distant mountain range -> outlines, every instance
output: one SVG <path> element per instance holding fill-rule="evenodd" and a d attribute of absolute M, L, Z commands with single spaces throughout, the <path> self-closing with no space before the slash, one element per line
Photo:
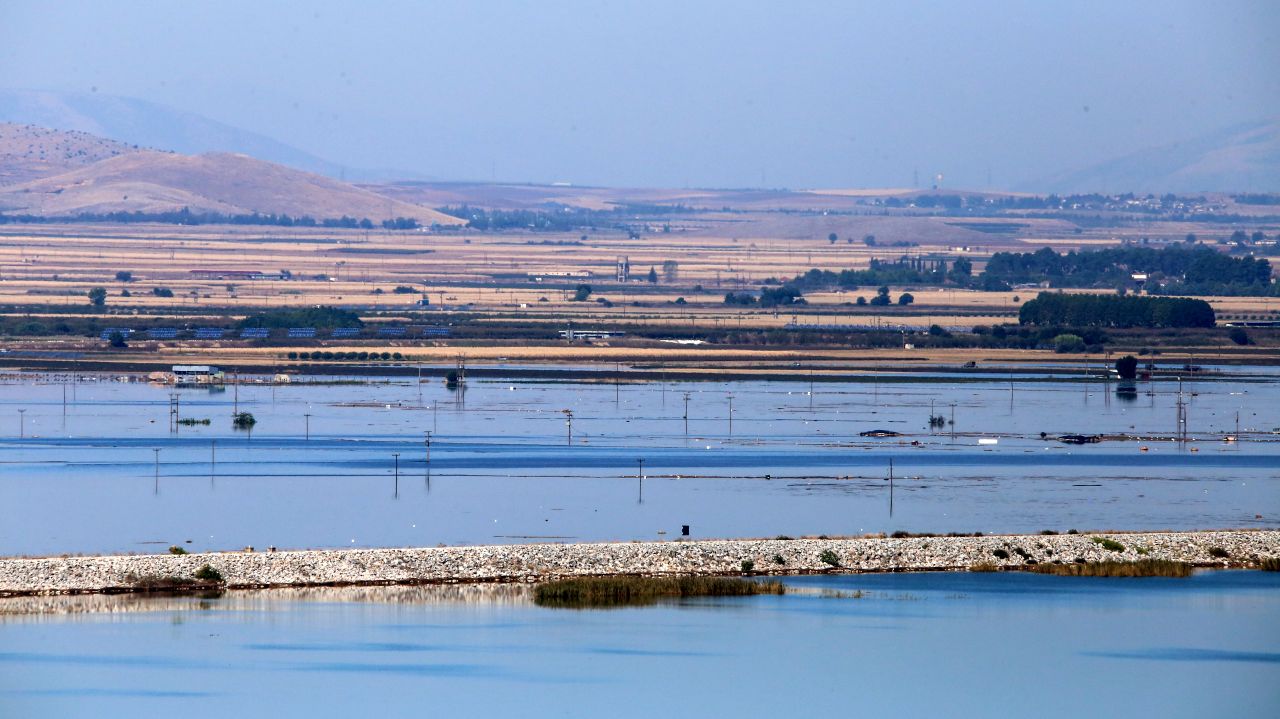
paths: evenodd
<path fill-rule="evenodd" d="M 324 176 L 234 153 L 208 153 L 193 155 L 139 148 L 81 132 L 53 130 L 31 125 L 0 124 L 0 177 L 13 181 L 0 183 L 0 212 L 46 216 L 67 216 L 121 212 L 160 213 L 188 209 L 195 213 L 212 212 L 233 215 L 260 213 L 310 217 L 319 220 L 349 217 L 376 221 L 401 217 L 417 219 L 421 224 L 458 224 L 462 221 L 418 204 L 397 199 Z"/>
<path fill-rule="evenodd" d="M 345 167 L 263 135 L 245 130 L 198 115 L 142 100 L 94 93 L 73 93 L 27 90 L 0 89 L 0 122 L 36 125 L 53 129 L 84 132 L 130 144 L 188 154 L 215 152 L 236 153 L 348 181 L 377 182 L 391 180 L 425 180 L 431 178 L 414 171 L 380 170 Z"/>
<path fill-rule="evenodd" d="M 1182 142 L 1138 151 L 1110 161 L 1050 176 L 1028 184 L 1023 190 L 1039 193 L 1149 193 L 1248 192 L 1280 192 L 1280 118 L 1238 125 Z"/>

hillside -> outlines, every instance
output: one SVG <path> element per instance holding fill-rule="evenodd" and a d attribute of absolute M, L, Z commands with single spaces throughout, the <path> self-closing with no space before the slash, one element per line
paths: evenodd
<path fill-rule="evenodd" d="M 1045 193 L 1132 192 L 1138 193 L 1265 192 L 1280 192 L 1280 120 L 1273 120 L 1239 125 L 1186 141 L 1140 151 L 1103 163 L 1048 177 L 1029 184 L 1026 190 Z"/>
<path fill-rule="evenodd" d="M 136 146 L 100 137 L 84 132 L 54 130 L 37 126 L 0 122 L 0 186 L 16 184 L 62 173 L 109 158 L 138 151 Z"/>
<path fill-rule="evenodd" d="M 422 206 L 397 200 L 326 177 L 235 154 L 213 153 L 193 156 L 144 150 L 112 157 L 65 172 L 20 184 L 0 187 L 0 211 L 50 216 L 127 211 L 156 212 L 178 210 L 185 207 L 197 212 L 286 214 L 320 219 L 347 216 L 377 220 L 398 217 L 414 218 L 423 224 L 455 224 L 460 221 Z"/>
<path fill-rule="evenodd" d="M 118 139 L 123 142 L 188 154 L 215 152 L 237 153 L 348 181 L 380 181 L 392 179 L 421 179 L 423 174 L 410 171 L 351 168 L 335 163 L 269 137 L 230 125 L 193 113 L 138 99 L 100 94 L 0 89 L 0 121 L 82 132 Z"/>

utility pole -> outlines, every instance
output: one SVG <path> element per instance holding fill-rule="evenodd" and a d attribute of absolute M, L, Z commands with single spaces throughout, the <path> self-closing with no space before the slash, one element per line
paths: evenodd
<path fill-rule="evenodd" d="M 424 473 L 425 483 L 428 490 L 430 489 L 430 473 L 431 451 L 431 431 L 427 431 L 425 434 L 424 445 L 425 443 L 425 454 Z"/>
<path fill-rule="evenodd" d="M 216 439 L 211 439 L 211 448 L 210 471 L 211 486 L 213 482 L 216 470 Z"/>
<path fill-rule="evenodd" d="M 305 429 L 305 440 L 309 442 L 309 419 L 311 415 L 310 413 L 304 413 Z"/>
<path fill-rule="evenodd" d="M 729 436 L 732 436 L 733 430 L 733 396 L 730 392 L 728 396 L 729 413 L 728 414 L 728 432 Z"/>
<path fill-rule="evenodd" d="M 893 460 L 891 457 L 889 463 L 889 473 L 888 475 L 890 487 L 890 493 L 889 512 L 891 519 L 894 511 L 894 483 Z"/>
<path fill-rule="evenodd" d="M 954 421 L 955 407 L 955 403 L 953 402 L 950 409 L 950 431 L 951 441 L 954 442 L 955 436 L 955 426 Z"/>
<path fill-rule="evenodd" d="M 158 495 L 159 464 L 159 460 L 160 448 L 153 448 L 154 458 L 154 489 L 153 493 Z"/>
<path fill-rule="evenodd" d="M 398 499 L 398 480 L 399 476 L 398 465 L 398 460 L 401 453 L 392 453 L 394 460 L 394 497 Z"/>
<path fill-rule="evenodd" d="M 683 417 L 684 423 L 684 433 L 687 439 L 688 433 L 688 405 L 690 398 L 690 392 L 683 392 L 684 408 L 684 413 Z"/>
<path fill-rule="evenodd" d="M 572 410 L 566 409 L 561 411 L 566 415 L 567 437 L 567 445 L 571 446 L 572 442 L 572 423 L 573 415 Z"/>
<path fill-rule="evenodd" d="M 27 409 L 23 408 L 17 410 L 19 414 L 20 420 L 20 431 L 19 438 L 24 440 L 25 434 L 25 426 L 24 415 Z"/>
<path fill-rule="evenodd" d="M 645 460 L 642 458 L 637 459 L 639 468 L 638 469 L 639 493 L 638 503 L 643 504 L 643 479 L 644 481 L 643 465 Z"/>

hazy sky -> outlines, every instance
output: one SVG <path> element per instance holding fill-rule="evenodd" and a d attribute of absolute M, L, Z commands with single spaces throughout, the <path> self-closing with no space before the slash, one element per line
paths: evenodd
<path fill-rule="evenodd" d="M 104 92 L 155 101 L 268 135 L 350 166 L 409 168 L 444 179 L 561 180 L 584 184 L 807 187 L 904 186 L 940 171 L 952 187 L 1003 186 L 1247 121 L 1280 115 L 1280 2 L 814 2 L 702 2 L 691 0 L 628 2 L 249 2 L 65 3 L 0 0 L 0 87 Z"/>

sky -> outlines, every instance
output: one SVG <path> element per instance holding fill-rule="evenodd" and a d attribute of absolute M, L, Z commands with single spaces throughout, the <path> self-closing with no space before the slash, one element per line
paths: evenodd
<path fill-rule="evenodd" d="M 324 158 L 353 167 L 402 168 L 440 179 L 686 187 L 909 187 L 942 173 L 944 187 L 1004 187 L 1245 122 L 1280 116 L 1280 2 L 1141 2 L 729 2 L 692 0 L 485 2 L 35 2 L 4 0 L 0 4 L 0 87 L 108 93 L 160 103 L 273 137 Z"/>

